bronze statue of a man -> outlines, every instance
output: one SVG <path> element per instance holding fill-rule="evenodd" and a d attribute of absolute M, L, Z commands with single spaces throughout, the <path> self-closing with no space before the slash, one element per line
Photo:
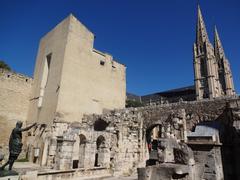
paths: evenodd
<path fill-rule="evenodd" d="M 25 128 L 22 128 L 22 122 L 20 121 L 19 120 L 16 124 L 16 126 L 12 131 L 9 142 L 9 158 L 7 162 L 0 168 L 0 170 L 3 170 L 8 164 L 9 166 L 9 171 L 12 170 L 12 165 L 13 167 L 14 162 L 18 157 L 22 150 L 22 133 L 23 131 L 27 131 L 31 129 L 33 127 L 37 125 L 35 122 L 33 125 L 32 125 Z"/>

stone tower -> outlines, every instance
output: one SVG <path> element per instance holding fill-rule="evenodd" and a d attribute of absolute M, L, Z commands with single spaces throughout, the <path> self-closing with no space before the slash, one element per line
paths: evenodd
<path fill-rule="evenodd" d="M 120 109 L 125 107 L 126 90 L 125 65 L 116 62 L 110 54 L 104 53 L 94 49 L 94 34 L 90 31 L 79 21 L 72 15 L 71 14 L 43 37 L 40 42 L 35 68 L 34 78 L 27 122 L 35 121 L 36 122 L 49 125 L 54 121 L 69 122 L 81 122 L 82 118 L 84 114 L 101 114 L 105 110 Z"/>
<path fill-rule="evenodd" d="M 217 32 L 215 32 L 215 38 L 214 49 L 209 39 L 201 11 L 200 7 L 198 6 L 197 28 L 196 31 L 196 40 L 194 44 L 194 70 L 196 95 L 196 99 L 198 100 L 206 98 L 212 99 L 218 97 L 226 95 L 233 95 L 235 94 L 233 86 L 232 76 L 230 68 L 228 61 L 225 57 L 223 49 Z"/>

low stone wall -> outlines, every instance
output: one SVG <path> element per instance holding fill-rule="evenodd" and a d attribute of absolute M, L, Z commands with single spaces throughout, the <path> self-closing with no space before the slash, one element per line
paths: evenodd
<path fill-rule="evenodd" d="M 86 169 L 68 170 L 49 170 L 46 172 L 42 172 L 34 171 L 26 172 L 26 174 L 22 175 L 21 176 L 21 180 L 33 180 L 31 179 L 40 180 L 59 179 L 65 179 L 63 180 L 72 179 L 83 179 L 88 177 L 97 178 L 101 178 L 108 177 L 112 176 L 112 175 L 109 169 L 101 168 L 94 168 L 90 169 Z"/>
<path fill-rule="evenodd" d="M 125 109 L 121 110 L 116 110 L 100 115 L 86 116 L 82 121 L 84 127 L 94 127 L 95 124 L 99 119 L 105 121 L 108 125 L 107 129 L 112 131 L 117 137 L 117 146 L 115 146 L 117 155 L 115 161 L 115 171 L 120 169 L 125 171 L 120 171 L 126 173 L 128 168 L 131 172 L 132 171 L 143 162 L 147 159 L 148 151 L 146 145 L 146 139 L 148 132 L 150 132 L 155 125 L 161 125 L 166 133 L 173 138 L 188 142 L 185 138 L 197 125 L 203 122 L 212 122 L 217 120 L 225 130 L 221 134 L 221 143 L 223 140 L 223 147 L 228 146 L 231 141 L 237 141 L 236 131 L 239 129 L 240 111 L 240 101 L 238 97 L 230 97 L 226 98 L 222 98 L 211 100 L 206 100 L 190 102 L 181 102 L 170 104 L 159 105 Z M 205 172 L 204 176 L 210 176 L 217 171 L 221 174 L 218 167 L 213 167 L 216 169 L 209 173 L 209 175 Z M 221 165 L 221 154 L 219 150 L 215 150 L 216 154 L 215 160 L 216 159 L 220 158 L 219 162 Z M 225 164 L 225 171 L 229 165 Z M 234 156 L 237 158 L 239 157 L 236 153 Z M 177 126 L 180 130 L 175 130 Z M 209 161 L 210 165 L 213 162 Z M 209 149 L 210 155 L 212 153 Z M 226 162 L 225 158 L 223 161 Z M 235 130 L 233 125 L 235 125 Z"/>

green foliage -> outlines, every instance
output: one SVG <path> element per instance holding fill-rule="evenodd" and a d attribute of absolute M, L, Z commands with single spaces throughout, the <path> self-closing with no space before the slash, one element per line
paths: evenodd
<path fill-rule="evenodd" d="M 139 102 L 141 101 L 131 100 L 127 99 L 126 102 L 126 107 L 139 107 L 143 106 L 143 103 Z"/>
<path fill-rule="evenodd" d="M 22 158 L 24 159 L 17 159 L 16 162 L 28 162 L 28 159 L 26 158 Z"/>
<path fill-rule="evenodd" d="M 4 62 L 5 61 L 0 60 L 0 69 L 4 69 L 10 71 L 11 71 L 11 69 L 9 65 Z"/>

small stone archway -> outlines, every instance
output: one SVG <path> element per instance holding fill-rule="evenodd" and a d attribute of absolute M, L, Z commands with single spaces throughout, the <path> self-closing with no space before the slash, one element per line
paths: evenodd
<path fill-rule="evenodd" d="M 153 141 L 159 138 L 161 138 L 162 134 L 162 124 L 158 123 L 152 125 L 146 129 L 146 142 L 148 146 L 148 150 L 150 150 L 150 146 Z"/>
<path fill-rule="evenodd" d="M 184 109 L 180 109 L 178 110 L 166 110 L 160 114 L 158 113 L 153 116 L 153 118 L 151 117 L 146 117 L 146 119 L 147 119 L 143 125 L 144 130 L 145 128 L 146 134 L 146 139 L 149 144 L 149 134 L 153 136 L 152 139 L 164 138 L 168 137 L 172 137 L 172 138 L 186 141 L 187 129 L 186 117 L 186 113 Z"/>
<path fill-rule="evenodd" d="M 100 135 L 100 137 L 99 135 L 96 141 L 96 146 L 95 161 L 94 166 L 97 167 L 107 167 L 109 165 L 110 161 L 110 152 L 108 146 L 107 148 L 106 140 L 104 136 Z"/>
<path fill-rule="evenodd" d="M 86 139 L 85 135 L 81 134 L 79 136 L 80 141 L 79 144 L 79 168 L 84 168 L 85 160 L 86 143 L 87 140 Z"/>
<path fill-rule="evenodd" d="M 156 151 L 157 151 L 158 147 L 158 139 L 161 138 L 162 134 L 162 124 L 157 123 L 150 125 L 147 129 L 146 127 L 145 138 L 146 141 L 145 142 L 147 146 L 147 151 L 145 152 L 149 155 L 146 156 L 149 157 L 146 159 L 151 159 L 151 152 Z M 147 166 L 149 164 L 149 160 L 147 161 L 146 162 Z"/>

